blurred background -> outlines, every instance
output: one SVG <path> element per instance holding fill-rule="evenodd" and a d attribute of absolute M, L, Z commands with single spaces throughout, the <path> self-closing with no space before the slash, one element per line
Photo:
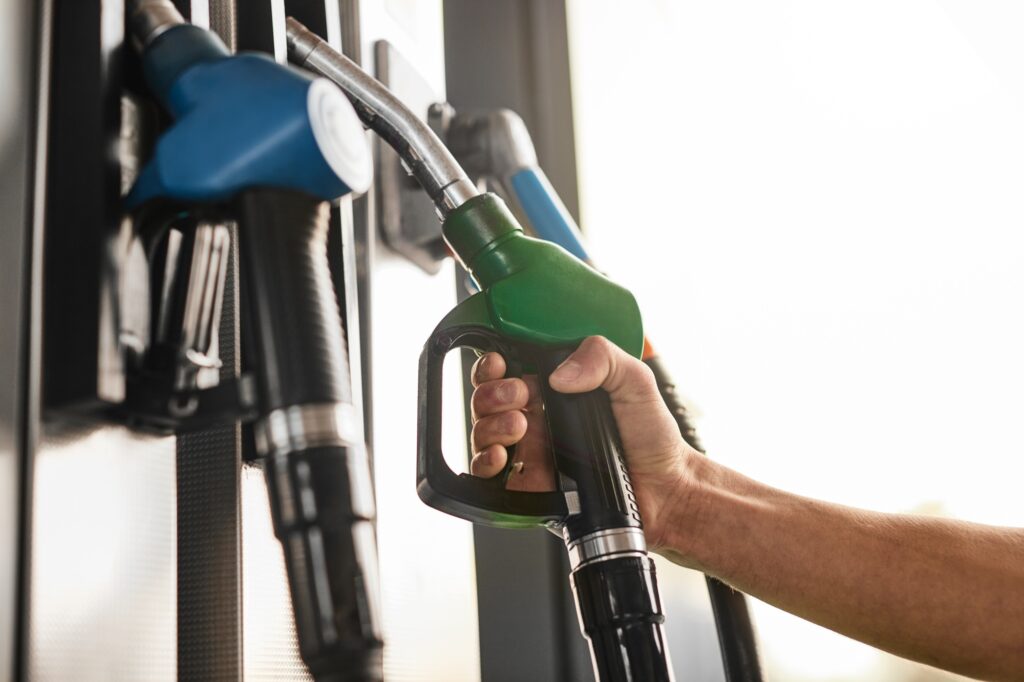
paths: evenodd
<path fill-rule="evenodd" d="M 637 294 L 649 333 L 700 414 L 698 426 L 709 455 L 754 478 L 800 494 L 880 511 L 934 514 L 993 524 L 1022 525 L 1019 482 L 1024 474 L 1024 438 L 1019 427 L 1024 407 L 1024 316 L 1020 315 L 1024 276 L 1024 44 L 1018 39 L 1024 11 L 1020 3 L 913 0 L 874 2 L 690 2 L 569 0 L 568 14 L 581 220 L 598 263 Z M 765 665 L 776 680 L 944 680 L 953 676 L 904 662 L 753 601 Z M 676 569 L 662 569 L 662 580 L 676 579 Z"/>

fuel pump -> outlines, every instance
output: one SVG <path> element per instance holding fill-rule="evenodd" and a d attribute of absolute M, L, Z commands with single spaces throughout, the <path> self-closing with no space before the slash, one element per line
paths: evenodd
<path fill-rule="evenodd" d="M 161 313 L 169 332 L 170 359 L 145 359 L 142 385 L 170 367 L 166 406 L 151 396 L 140 418 L 179 428 L 202 418 L 209 393 L 198 378 L 211 363 L 206 349 L 218 305 L 221 258 L 209 255 L 224 252 L 221 226 L 233 220 L 238 226 L 244 321 L 242 345 L 253 375 L 235 394 L 240 416 L 255 416 L 256 448 L 263 459 L 274 529 L 283 547 L 301 656 L 317 680 L 381 680 L 382 646 L 378 599 L 374 500 L 360 422 L 355 413 L 342 323 L 329 269 L 326 247 L 330 200 L 368 189 L 373 171 L 363 129 L 342 91 L 324 78 L 314 79 L 257 54 L 232 55 L 214 34 L 185 22 L 168 0 L 136 0 L 128 19 L 149 89 L 173 120 L 124 201 L 150 254 L 174 248 L 165 241 L 171 229 L 181 234 L 199 264 L 182 282 L 184 301 L 175 315 Z M 230 399 L 219 416 L 231 414 Z"/>
<path fill-rule="evenodd" d="M 601 681 L 672 680 L 654 564 L 647 554 L 643 528 L 607 395 L 602 390 L 580 395 L 562 395 L 548 388 L 546 378 L 587 336 L 602 335 L 639 358 L 643 350 L 643 333 L 639 311 L 633 296 L 557 245 L 525 236 L 509 210 L 495 194 L 481 194 L 437 137 L 386 89 L 296 21 L 288 19 L 288 47 L 291 60 L 338 83 L 350 98 L 363 122 L 393 146 L 435 204 L 447 244 L 477 282 L 481 291 L 457 306 L 438 325 L 425 344 L 420 363 L 419 438 L 417 462 L 417 489 L 422 501 L 442 511 L 478 523 L 510 528 L 549 527 L 563 536 L 572 566 L 571 578 L 583 633 L 589 639 L 596 675 Z M 441 451 L 441 368 L 445 355 L 456 347 L 500 351 L 508 360 L 540 375 L 547 421 L 551 433 L 558 490 L 539 493 L 506 490 L 504 475 L 486 480 L 452 472 Z"/>

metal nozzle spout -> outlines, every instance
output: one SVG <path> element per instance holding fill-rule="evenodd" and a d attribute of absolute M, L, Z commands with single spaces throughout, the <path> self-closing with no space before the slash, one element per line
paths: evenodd
<path fill-rule="evenodd" d="M 130 0 L 128 4 L 129 17 L 128 22 L 132 42 L 135 48 L 141 52 L 165 31 L 174 26 L 187 23 L 170 0 Z"/>
<path fill-rule="evenodd" d="M 290 61 L 325 77 L 338 85 L 349 98 L 363 123 L 383 138 L 399 155 L 433 201 L 443 219 L 452 211 L 480 193 L 446 147 L 429 127 L 385 87 L 348 58 L 332 49 L 319 37 L 290 16 L 287 20 L 287 42 Z"/>

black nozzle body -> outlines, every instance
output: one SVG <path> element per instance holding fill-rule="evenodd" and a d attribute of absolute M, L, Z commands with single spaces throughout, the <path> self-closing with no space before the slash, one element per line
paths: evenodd
<path fill-rule="evenodd" d="M 601 682 L 667 682 L 673 679 L 663 627 L 664 617 L 658 593 L 654 563 L 648 556 L 628 556 L 585 564 L 572 572 L 572 583 L 582 630 L 590 643 L 596 677 Z"/>
<path fill-rule="evenodd" d="M 319 682 L 376 682 L 382 679 L 382 642 L 378 600 L 374 502 L 367 457 L 355 413 L 351 408 L 352 390 L 342 324 L 327 258 L 329 204 L 310 196 L 287 190 L 256 189 L 242 194 L 237 200 L 244 303 L 247 314 L 243 344 L 248 364 L 256 371 L 261 420 L 257 427 L 275 532 L 283 547 L 301 655 Z"/>

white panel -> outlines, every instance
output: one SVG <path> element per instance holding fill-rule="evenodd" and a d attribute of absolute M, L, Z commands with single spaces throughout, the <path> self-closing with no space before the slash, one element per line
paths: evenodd
<path fill-rule="evenodd" d="M 46 431 L 35 460 L 32 514 L 32 545 L 28 677 L 33 682 L 73 680 L 84 682 L 174 681 L 177 676 L 175 438 L 140 435 L 121 427 L 91 427 Z"/>
<path fill-rule="evenodd" d="M 377 260 L 374 282 L 374 451 L 378 507 L 378 531 L 386 639 L 385 670 L 388 680 L 467 680 L 479 679 L 479 649 L 475 576 L 471 524 L 430 509 L 420 501 L 415 491 L 416 407 L 419 353 L 429 333 L 455 302 L 452 262 L 433 278 L 389 254 Z M 445 451 L 466 453 L 461 385 L 446 371 L 444 441 Z M 446 365 L 458 366 L 457 358 L 450 358 Z"/>
<path fill-rule="evenodd" d="M 242 649 L 245 682 L 309 681 L 313 679 L 300 656 L 282 546 L 274 533 L 263 469 L 261 464 L 246 464 L 241 471 L 243 601 L 244 627 Z"/>

